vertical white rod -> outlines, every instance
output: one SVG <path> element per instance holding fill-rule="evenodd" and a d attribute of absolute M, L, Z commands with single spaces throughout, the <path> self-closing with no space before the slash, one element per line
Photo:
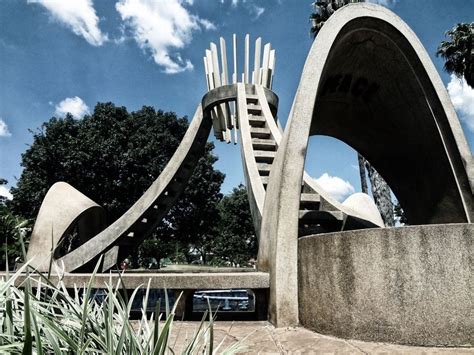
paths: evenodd
<path fill-rule="evenodd" d="M 244 75 L 244 83 L 249 83 L 249 45 L 250 47 L 249 38 L 249 34 L 246 34 L 245 39 L 245 56 Z"/>
<path fill-rule="evenodd" d="M 212 54 L 210 50 L 206 50 L 207 67 L 208 69 L 209 75 L 209 79 L 210 89 L 214 89 L 215 87 L 215 83 L 213 73 L 214 69 L 213 68 L 212 58 Z"/>
<path fill-rule="evenodd" d="M 220 37 L 221 60 L 222 72 L 222 85 L 226 85 L 229 84 L 228 75 L 228 69 L 226 51 L 226 44 L 224 38 Z"/>
<path fill-rule="evenodd" d="M 270 77 L 269 84 L 268 88 L 271 89 L 273 84 L 273 80 L 275 68 L 276 54 L 274 49 L 270 51 L 269 67 L 270 71 Z"/>
<path fill-rule="evenodd" d="M 220 37 L 221 62 L 222 73 L 221 80 L 221 85 L 228 85 L 228 69 L 226 45 L 224 38 Z M 225 135 L 227 143 L 231 143 L 232 136 L 231 132 L 232 124 L 230 108 L 230 104 L 226 102 L 223 106 L 223 118 L 225 123 L 226 131 Z"/>
<path fill-rule="evenodd" d="M 261 53 L 261 39 L 260 37 L 256 40 L 255 44 L 255 48 L 254 67 L 254 73 L 255 77 L 254 80 L 254 84 L 258 84 L 260 80 L 259 81 L 260 73 Z"/>
<path fill-rule="evenodd" d="M 236 34 L 233 34 L 233 75 L 232 79 L 234 85 L 235 84 L 237 83 L 237 45 Z"/>
<path fill-rule="evenodd" d="M 218 57 L 218 52 L 217 47 L 215 43 L 211 42 L 212 61 L 213 65 L 215 82 L 216 88 L 221 86 L 222 84 L 220 73 Z M 228 131 L 226 115 L 226 109 L 225 104 L 220 104 L 222 105 L 217 106 L 217 117 L 220 123 L 220 126 L 222 131 L 223 139 L 229 143 L 229 138 L 227 132 Z"/>
<path fill-rule="evenodd" d="M 220 140 L 223 140 L 223 134 L 222 132 L 223 128 L 220 121 L 219 114 L 219 110 L 216 108 L 214 108 L 211 113 L 214 132 L 215 137 Z M 206 50 L 207 67 L 209 74 L 209 85 L 211 90 L 216 87 L 215 83 L 214 66 L 212 58 L 212 54 L 211 50 Z"/>
<path fill-rule="evenodd" d="M 260 84 L 266 87 L 268 87 L 268 83 L 269 61 L 271 47 L 270 43 L 267 43 L 264 47 L 263 55 L 262 70 L 262 75 Z"/>
<path fill-rule="evenodd" d="M 264 46 L 263 60 L 262 64 L 262 68 L 265 70 L 269 69 L 269 61 L 270 57 L 271 45 L 272 44 L 268 43 Z"/>
<path fill-rule="evenodd" d="M 232 80 L 233 84 L 236 84 L 238 79 L 237 76 L 238 75 L 237 68 L 238 67 L 237 60 L 237 43 L 236 34 L 233 34 L 233 71 Z M 231 123 L 234 130 L 234 144 L 237 144 L 238 134 L 237 135 L 236 116 L 236 104 L 235 101 L 232 105 L 231 119 Z"/>
<path fill-rule="evenodd" d="M 206 81 L 208 91 L 210 90 L 209 73 L 207 63 L 207 58 L 205 57 L 203 58 L 204 62 L 204 65 Z"/>
<path fill-rule="evenodd" d="M 273 71 L 274 71 L 275 65 L 275 49 L 273 49 L 270 51 L 269 62 L 269 69 Z"/>
<path fill-rule="evenodd" d="M 220 73 L 217 48 L 216 44 L 211 42 L 210 48 L 211 46 L 212 57 L 213 69 L 215 80 L 215 86 L 217 87 L 221 86 Z"/>

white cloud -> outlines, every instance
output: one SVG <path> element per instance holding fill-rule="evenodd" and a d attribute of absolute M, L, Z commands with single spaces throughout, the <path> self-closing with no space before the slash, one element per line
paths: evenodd
<path fill-rule="evenodd" d="M 5 121 L 1 118 L 0 119 L 0 137 L 10 137 L 11 135 L 11 134 Z"/>
<path fill-rule="evenodd" d="M 347 181 L 335 176 L 331 176 L 327 173 L 322 174 L 316 181 L 324 190 L 330 194 L 335 198 L 340 201 L 344 200 L 347 196 L 355 192 L 354 187 Z"/>
<path fill-rule="evenodd" d="M 208 20 L 199 17 L 190 13 L 183 5 L 183 0 L 121 0 L 116 3 L 116 9 L 120 14 L 122 19 L 131 31 L 135 40 L 143 50 L 150 51 L 155 62 L 163 68 L 165 73 L 172 74 L 194 69 L 190 59 L 183 59 L 180 53 L 175 49 L 181 49 L 188 45 L 191 41 L 193 32 L 203 28 L 208 30 L 215 29 L 215 25 Z M 186 0 L 187 5 L 193 1 Z"/>
<path fill-rule="evenodd" d="M 62 23 L 68 27 L 77 35 L 81 36 L 90 44 L 94 46 L 101 46 L 107 39 L 107 35 L 102 33 L 98 25 L 99 23 L 99 19 L 93 6 L 92 0 L 28 0 L 28 3 L 37 3 L 45 7 L 50 13 L 52 18 Z"/>
<path fill-rule="evenodd" d="M 366 0 L 367 2 L 372 3 L 373 3 L 388 7 L 394 6 L 395 4 L 398 0 Z"/>
<path fill-rule="evenodd" d="M 453 104 L 458 113 L 461 120 L 465 122 L 468 128 L 474 133 L 474 89 L 468 86 L 464 79 L 458 79 L 455 75 L 451 75 L 451 79 L 447 86 L 448 92 L 451 98 Z"/>
<path fill-rule="evenodd" d="M 257 19 L 264 13 L 265 9 L 265 8 L 257 6 L 258 5 L 254 5 L 251 7 L 251 11 L 255 16 L 254 20 L 255 19 Z"/>
<path fill-rule="evenodd" d="M 231 0 L 232 6 L 236 7 L 239 2 L 239 0 Z M 220 1 L 223 5 L 226 1 L 224 0 L 220 0 Z M 245 2 L 245 0 L 242 1 Z"/>
<path fill-rule="evenodd" d="M 90 113 L 89 108 L 81 98 L 74 96 L 76 97 L 67 98 L 63 100 L 55 106 L 55 114 L 59 116 L 64 116 L 69 112 L 74 118 L 79 119 L 83 117 L 84 115 Z"/>
<path fill-rule="evenodd" d="M 9 189 L 4 186 L 0 186 L 0 196 L 6 197 L 8 200 L 12 200 L 13 199 L 13 195 L 9 192 Z"/>
<path fill-rule="evenodd" d="M 254 20 L 258 19 L 264 12 L 266 8 L 258 6 L 251 1 L 243 0 L 231 0 L 232 8 L 236 8 L 239 3 L 242 3 L 249 13 L 254 16 Z M 226 0 L 220 0 L 221 4 L 225 4 Z"/>

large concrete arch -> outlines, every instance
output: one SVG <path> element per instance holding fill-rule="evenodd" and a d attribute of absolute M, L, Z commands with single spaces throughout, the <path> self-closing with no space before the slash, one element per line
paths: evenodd
<path fill-rule="evenodd" d="M 279 326 L 298 324 L 298 269 L 297 264 L 298 238 L 298 204 L 308 139 L 311 134 L 325 134 L 342 140 L 353 147 L 367 158 L 388 182 L 401 202 L 411 224 L 470 222 L 473 218 L 473 201 L 472 188 L 474 180 L 471 154 L 458 119 L 442 82 L 420 41 L 408 26 L 392 12 L 380 6 L 369 4 L 351 4 L 336 12 L 327 22 L 318 35 L 308 55 L 284 135 L 271 172 L 266 196 L 261 235 L 272 241 L 265 250 L 259 250 L 259 256 L 270 264 L 271 279 L 269 313 L 272 321 Z"/>

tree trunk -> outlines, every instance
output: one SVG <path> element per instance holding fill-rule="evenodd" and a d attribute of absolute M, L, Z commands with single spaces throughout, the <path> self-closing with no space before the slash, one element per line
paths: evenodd
<path fill-rule="evenodd" d="M 394 211 L 393 204 L 391 198 L 391 194 L 389 186 L 373 167 L 365 160 L 365 166 L 366 166 L 371 183 L 372 193 L 375 203 L 377 206 L 383 220 L 385 224 L 385 226 L 390 227 L 394 226 Z"/>
<path fill-rule="evenodd" d="M 363 156 L 358 153 L 358 159 L 359 169 L 361 184 L 361 191 L 364 193 L 368 194 L 368 190 L 366 174 L 365 165 L 365 160 Z"/>

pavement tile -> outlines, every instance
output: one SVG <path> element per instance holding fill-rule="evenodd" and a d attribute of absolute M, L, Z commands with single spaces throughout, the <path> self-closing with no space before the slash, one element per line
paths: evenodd
<path fill-rule="evenodd" d="M 289 355 L 308 354 L 322 355 L 347 354 L 366 354 L 389 355 L 401 354 L 418 355 L 445 354 L 474 355 L 474 348 L 452 348 L 416 347 L 393 344 L 366 342 L 355 340 L 347 340 L 316 333 L 301 327 L 281 328 L 277 329 L 267 322 L 219 322 L 214 323 L 214 344 L 215 348 L 222 342 L 218 350 L 219 354 L 240 340 L 242 348 L 237 354 L 256 354 L 260 355 L 281 354 Z M 199 322 L 185 322 L 175 321 L 173 327 L 170 343 L 174 349 L 175 353 L 181 353 L 197 329 Z"/>

